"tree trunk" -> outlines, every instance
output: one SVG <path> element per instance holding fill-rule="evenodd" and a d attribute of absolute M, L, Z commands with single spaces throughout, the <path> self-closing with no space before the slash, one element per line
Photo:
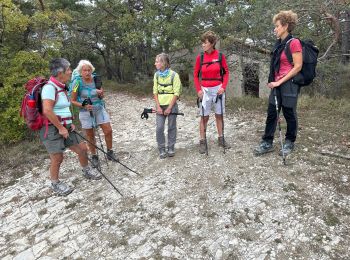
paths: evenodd
<path fill-rule="evenodd" d="M 342 25 L 341 46 L 341 50 L 342 56 L 341 60 L 343 64 L 346 64 L 350 62 L 350 17 L 350 11 L 344 11 L 344 12 L 341 16 L 341 17 L 344 22 L 343 21 Z"/>

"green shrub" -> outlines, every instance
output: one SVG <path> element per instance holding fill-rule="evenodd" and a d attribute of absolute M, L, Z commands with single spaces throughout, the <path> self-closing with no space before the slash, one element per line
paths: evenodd
<path fill-rule="evenodd" d="M 27 136 L 29 136 L 28 131 L 23 120 L 20 117 L 19 112 L 23 96 L 25 92 L 23 85 L 28 80 L 37 76 L 48 76 L 48 62 L 41 57 L 38 53 L 22 51 L 18 52 L 10 63 L 10 67 L 6 69 L 6 74 L 3 82 L 5 87 L 0 88 L 0 143 L 12 143 L 21 140 Z"/>
<path fill-rule="evenodd" d="M 19 112 L 22 98 L 24 93 L 24 89 L 20 88 L 16 88 L 8 86 L 0 89 L 0 143 L 10 143 L 15 142 L 21 140 L 25 137 L 26 131 L 25 123 L 23 121 L 19 116 Z"/>

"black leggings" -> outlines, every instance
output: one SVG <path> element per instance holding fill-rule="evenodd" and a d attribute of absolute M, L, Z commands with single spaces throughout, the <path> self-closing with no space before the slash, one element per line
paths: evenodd
<path fill-rule="evenodd" d="M 290 140 L 291 142 L 295 142 L 297 134 L 297 117 L 296 108 L 291 108 L 283 106 L 279 106 L 279 113 L 281 109 L 282 109 L 284 117 L 285 117 L 287 124 L 287 129 L 285 137 L 286 140 Z M 269 103 L 267 114 L 266 124 L 264 136 L 262 138 L 263 140 L 268 142 L 272 144 L 274 138 L 274 134 L 276 129 L 277 121 L 277 115 L 276 106 L 273 104 Z"/>

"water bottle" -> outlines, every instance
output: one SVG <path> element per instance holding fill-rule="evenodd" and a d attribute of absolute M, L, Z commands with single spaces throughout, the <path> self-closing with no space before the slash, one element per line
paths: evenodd
<path fill-rule="evenodd" d="M 28 107 L 33 108 L 37 107 L 36 106 L 36 102 L 34 98 L 34 96 L 30 96 L 28 102 L 27 103 Z"/>

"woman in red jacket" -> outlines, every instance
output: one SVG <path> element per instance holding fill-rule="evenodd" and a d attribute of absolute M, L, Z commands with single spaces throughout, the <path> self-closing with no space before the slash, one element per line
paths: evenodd
<path fill-rule="evenodd" d="M 203 52 L 198 55 L 196 59 L 196 63 L 194 69 L 194 82 L 198 97 L 201 101 L 200 106 L 200 113 L 201 117 L 200 126 L 200 137 L 199 152 L 202 154 L 207 153 L 206 130 L 212 105 L 214 105 L 215 111 L 216 124 L 218 133 L 218 145 L 228 149 L 231 147 L 223 138 L 223 114 L 225 111 L 225 92 L 229 79 L 229 72 L 225 56 L 217 50 L 215 48 L 217 37 L 213 31 L 206 31 L 201 37 L 202 46 Z"/>

